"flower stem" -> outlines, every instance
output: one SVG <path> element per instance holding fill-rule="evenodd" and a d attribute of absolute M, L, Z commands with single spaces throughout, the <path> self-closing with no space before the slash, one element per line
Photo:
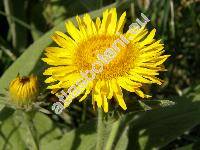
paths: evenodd
<path fill-rule="evenodd" d="M 105 150 L 112 150 L 114 142 L 119 131 L 120 126 L 121 124 L 121 120 L 120 119 L 114 123 L 112 127 L 111 131 L 108 138 Z"/>
<path fill-rule="evenodd" d="M 97 132 L 97 141 L 96 150 L 102 150 L 103 148 L 103 143 L 104 129 L 103 117 L 103 113 L 104 113 L 100 107 L 98 110 L 98 117 Z"/>

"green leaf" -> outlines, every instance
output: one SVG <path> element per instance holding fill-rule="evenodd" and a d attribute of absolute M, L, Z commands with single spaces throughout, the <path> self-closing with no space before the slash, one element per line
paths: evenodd
<path fill-rule="evenodd" d="M 0 124 L 5 120 L 11 116 L 12 116 L 13 112 L 14 114 L 14 109 L 7 107 L 3 107 L 0 111 Z M 1 105 L 1 107 L 2 107 L 2 106 Z"/>
<path fill-rule="evenodd" d="M 190 144 L 185 146 L 175 149 L 178 150 L 193 150 L 193 144 Z"/>
<path fill-rule="evenodd" d="M 120 139 L 118 141 L 116 147 L 115 145 L 115 150 L 126 150 L 126 147 L 127 149 L 129 139 L 128 138 L 128 133 L 129 129 L 128 126 L 120 137 Z"/>
<path fill-rule="evenodd" d="M 25 146 L 26 147 L 24 142 L 21 138 L 21 136 L 19 132 L 20 124 L 16 124 L 14 120 L 14 116 L 10 117 L 5 120 L 4 121 L 1 125 L 0 128 L 1 126 L 0 135 L 0 149 L 21 150 L 25 150 Z"/>
<path fill-rule="evenodd" d="M 139 101 L 140 106 L 146 111 L 149 110 L 153 109 L 147 105 L 142 101 Z"/>
<path fill-rule="evenodd" d="M 185 98 L 180 98 L 182 99 L 175 101 L 178 103 L 177 104 L 171 107 L 161 108 L 163 109 L 158 109 L 142 113 L 137 115 L 137 118 L 134 118 L 135 114 L 129 115 L 126 116 L 129 121 L 130 121 L 129 125 L 131 126 L 131 129 L 129 133 L 129 138 L 133 140 L 129 142 L 129 148 L 133 147 L 136 149 L 146 150 L 156 148 L 160 148 L 164 146 L 181 135 L 186 131 L 192 128 L 199 123 L 200 123 L 200 101 L 194 101 L 194 102 L 190 100 Z"/>
<path fill-rule="evenodd" d="M 85 124 L 79 128 L 66 133 L 59 139 L 53 140 L 47 144 L 43 144 L 41 148 L 43 150 L 47 150 L 45 149 L 52 150 L 83 150 L 87 149 L 88 150 L 92 150 L 96 148 L 97 139 L 96 126 L 96 121 L 94 120 Z M 113 145 L 113 149 L 120 150 L 126 150 L 126 149 L 128 145 L 128 135 L 129 127 L 127 127 L 121 126 L 116 139 L 114 140 Z M 117 124 L 118 124 L 118 121 L 109 120 L 104 126 L 104 135 L 103 139 L 104 147 L 105 148 L 107 141 L 113 127 Z"/>
<path fill-rule="evenodd" d="M 41 148 L 43 150 L 47 150 L 45 149 L 52 150 L 80 150 L 86 149 L 91 150 L 95 148 L 96 140 L 96 135 L 95 130 L 96 132 L 95 123 L 96 122 L 91 122 L 83 126 L 76 130 L 73 130 L 67 133 L 65 133 L 61 139 L 58 139 L 48 143 L 49 144 L 43 144 Z"/>
<path fill-rule="evenodd" d="M 40 144 L 45 144 L 45 145 L 49 142 L 60 137 L 61 137 L 62 133 L 61 132 L 53 123 L 50 118 L 43 114 L 38 112 L 36 113 L 31 112 L 27 113 L 17 110 L 13 115 L 9 115 L 9 117 L 5 117 L 0 119 L 4 121 L 1 123 L 0 138 L 0 149 L 22 150 L 31 149 L 38 149 Z"/>
<path fill-rule="evenodd" d="M 20 110 L 17 110 L 15 113 L 15 118 L 13 118 L 13 121 L 15 125 L 19 125 L 19 127 L 17 131 L 19 133 L 20 137 L 20 138 L 24 143 L 26 148 L 27 147 L 29 149 L 38 149 L 39 145 L 36 139 L 35 138 L 31 127 L 32 125 L 29 119 L 29 116 L 24 112 Z"/>
<path fill-rule="evenodd" d="M 171 106 L 176 104 L 175 103 L 175 102 L 168 100 L 143 100 L 145 101 L 139 101 L 139 102 L 144 104 L 142 105 L 145 105 L 151 108 L 148 109 L 154 108 L 165 107 Z M 147 107 L 146 109 L 148 110 Z"/>
<path fill-rule="evenodd" d="M 129 112 L 135 112 L 144 111 L 148 111 L 153 109 L 157 109 L 163 107 L 167 107 L 175 105 L 175 102 L 168 100 L 139 100 L 133 99 L 129 100 L 129 98 L 127 102 Z"/>
<path fill-rule="evenodd" d="M 129 142 L 128 135 L 129 127 L 126 127 L 124 130 L 124 131 L 121 135 L 115 147 L 115 150 L 126 150 L 128 145 L 128 140 Z"/>
<path fill-rule="evenodd" d="M 128 140 L 129 142 L 128 135 L 129 128 L 130 127 L 126 126 L 127 127 L 121 126 L 117 132 L 117 133 L 116 137 L 112 137 L 114 138 L 113 144 L 112 142 L 112 147 L 109 149 L 116 150 L 126 150 L 128 145 Z M 106 148 L 106 146 L 108 143 L 109 137 L 111 134 L 113 126 L 118 123 L 119 120 L 115 122 L 108 125 L 107 124 L 106 130 L 104 141 L 104 148 Z"/>
<path fill-rule="evenodd" d="M 42 113 L 36 113 L 34 116 L 34 118 L 32 123 L 34 124 L 38 139 L 40 141 L 40 145 L 44 144 L 45 145 L 52 141 L 53 140 L 61 137 L 62 135 L 62 134 L 59 128 L 55 126 L 55 125 L 50 118 Z"/>

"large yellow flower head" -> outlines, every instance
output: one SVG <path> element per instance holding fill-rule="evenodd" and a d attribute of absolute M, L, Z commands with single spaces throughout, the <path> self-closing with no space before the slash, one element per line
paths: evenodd
<path fill-rule="evenodd" d="M 160 40 L 156 41 L 154 38 L 155 32 L 155 28 L 148 34 L 147 29 L 143 26 L 134 33 L 129 31 L 123 34 L 123 27 L 125 23 L 126 13 L 124 12 L 118 20 L 117 17 L 117 13 L 115 8 L 104 11 L 102 21 L 98 16 L 94 23 L 89 14 L 86 14 L 81 18 L 77 16 L 76 19 L 78 23 L 78 27 L 77 29 L 71 21 L 66 22 L 66 28 L 68 35 L 58 31 L 51 37 L 60 47 L 48 47 L 45 51 L 46 58 L 42 58 L 50 67 L 44 71 L 44 75 L 50 76 L 44 81 L 50 84 L 47 89 L 51 89 L 53 93 L 63 90 L 69 93 L 69 90 L 74 92 L 73 89 L 80 89 L 76 96 L 81 96 L 80 101 L 84 100 L 91 92 L 92 96 L 92 104 L 103 108 L 106 113 L 108 110 L 108 103 L 113 97 L 123 109 L 127 109 L 123 96 L 122 89 L 135 93 L 141 97 L 146 98 L 151 97 L 142 92 L 141 87 L 145 84 L 149 84 L 156 83 L 160 85 L 162 81 L 156 77 L 159 71 L 164 71 L 163 63 L 170 55 L 164 55 L 163 44 L 160 43 Z M 70 101 L 69 95 L 65 102 Z M 69 106 L 68 102 L 65 106 Z M 134 30 L 137 27 L 133 27 Z"/>
<path fill-rule="evenodd" d="M 9 92 L 10 100 L 15 104 L 20 107 L 22 107 L 29 104 L 35 100 L 38 94 L 38 84 L 37 77 L 33 75 L 26 77 L 21 77 L 18 75 L 15 79 L 10 82 L 9 88 Z"/>

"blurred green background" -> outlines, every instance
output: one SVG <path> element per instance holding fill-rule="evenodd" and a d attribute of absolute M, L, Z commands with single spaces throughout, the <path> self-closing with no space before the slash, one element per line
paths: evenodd
<path fill-rule="evenodd" d="M 162 39 L 165 46 L 166 53 L 172 55 L 165 64 L 168 71 L 161 74 L 161 78 L 166 82 L 160 87 L 156 85 L 147 88 L 154 99 L 144 102 L 138 101 L 132 94 L 124 93 L 129 105 L 127 112 L 119 112 L 120 116 L 113 111 L 107 114 L 106 128 L 104 141 L 105 145 L 110 133 L 110 129 L 119 121 L 123 122 L 120 127 L 121 131 L 115 139 L 112 149 L 117 149 L 122 150 L 129 149 L 148 150 L 155 149 L 170 150 L 174 149 L 183 150 L 200 149 L 200 52 L 200 2 L 197 0 L 108 0 L 0 0 L 0 94 L 0 135 L 0 149 L 10 149 L 19 150 L 30 149 L 55 150 L 78 149 L 84 150 L 95 149 L 96 139 L 96 113 L 92 110 L 90 102 L 75 104 L 59 116 L 56 115 L 51 112 L 51 103 L 57 101 L 55 97 L 45 90 L 42 73 L 46 66 L 40 60 L 44 48 L 52 44 L 50 37 L 56 29 L 65 32 L 64 22 L 68 19 L 74 20 L 74 16 L 83 14 L 87 12 L 94 17 L 101 16 L 104 9 L 109 8 L 116 7 L 119 15 L 127 11 L 127 22 L 125 28 L 125 32 L 128 27 L 136 18 L 140 18 L 140 13 L 144 13 L 151 20 L 148 24 L 148 29 L 157 28 L 156 38 Z M 10 81 L 17 76 L 18 72 L 22 75 L 28 75 L 33 73 L 39 76 L 40 82 L 41 96 L 43 100 L 43 104 L 26 113 L 21 112 L 9 107 L 4 104 L 6 90 Z M 171 103 L 165 99 L 175 102 L 175 106 L 165 107 Z"/>

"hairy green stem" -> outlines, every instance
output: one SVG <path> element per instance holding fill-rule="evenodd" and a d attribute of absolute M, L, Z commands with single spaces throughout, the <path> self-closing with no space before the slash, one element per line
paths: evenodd
<path fill-rule="evenodd" d="M 104 128 L 103 117 L 104 113 L 102 109 L 99 108 L 98 111 L 98 120 L 97 124 L 98 122 L 97 127 L 97 141 L 96 150 L 103 150 L 103 144 L 104 132 Z"/>

